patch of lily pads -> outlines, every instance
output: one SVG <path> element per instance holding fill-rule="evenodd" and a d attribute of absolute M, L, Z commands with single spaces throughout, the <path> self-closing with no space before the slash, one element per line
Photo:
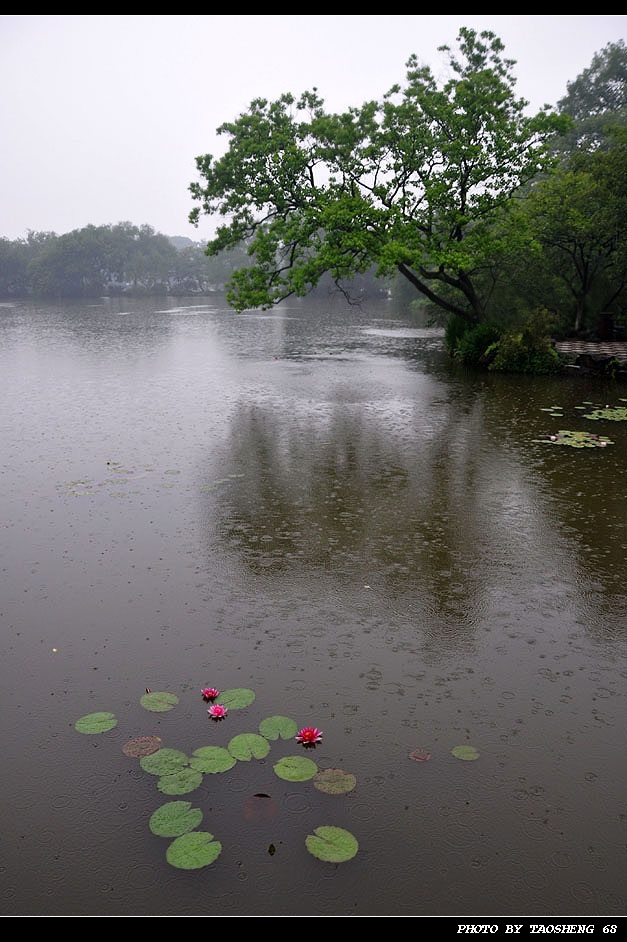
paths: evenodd
<path fill-rule="evenodd" d="M 537 443 L 550 444 L 575 448 L 604 448 L 615 443 L 608 437 L 587 431 L 562 429 L 554 433 L 545 433 L 533 441 Z M 627 403 L 627 398 L 620 398 L 617 405 L 596 405 L 592 402 L 588 401 L 574 407 L 582 413 L 582 418 L 594 421 L 610 421 L 614 422 L 627 421 L 627 406 L 619 403 Z M 553 405 L 540 410 L 548 413 L 554 418 L 563 418 L 565 414 L 561 406 Z"/>
<path fill-rule="evenodd" d="M 592 420 L 627 421 L 627 406 L 616 406 L 612 407 L 608 405 L 602 407 L 598 407 L 589 412 L 584 414 L 583 417 Z"/>
<path fill-rule="evenodd" d="M 615 443 L 610 439 L 590 432 L 571 430 L 561 430 L 552 434 L 544 434 L 532 441 L 539 443 L 543 443 L 561 446 L 566 446 L 574 448 L 603 448 Z"/>
<path fill-rule="evenodd" d="M 138 759 L 140 768 L 157 779 L 157 790 L 164 795 L 177 797 L 159 806 L 150 817 L 149 828 L 156 836 L 171 839 L 166 851 L 166 860 L 173 867 L 184 870 L 200 869 L 214 863 L 222 852 L 222 842 L 208 831 L 199 830 L 204 818 L 202 810 L 181 797 L 195 791 L 210 776 L 230 772 L 238 763 L 266 759 L 273 743 L 297 739 L 298 725 L 289 717 L 277 714 L 263 719 L 255 732 L 239 733 L 229 738 L 226 746 L 212 745 L 198 746 L 189 756 L 181 750 L 162 745 L 160 736 L 138 736 L 125 743 L 122 751 L 128 757 Z M 356 787 L 356 776 L 341 769 L 321 769 L 309 756 L 289 755 L 278 759 L 272 768 L 277 778 L 290 783 L 312 782 L 317 791 L 336 796 L 349 793 Z M 352 859 L 358 851 L 358 841 L 349 831 L 332 825 L 321 825 L 305 837 L 305 845 L 310 854 L 322 861 L 340 863 Z M 90 713 L 76 721 L 75 730 L 87 734 L 100 734 L 114 728 L 119 721 L 112 712 Z M 251 706 L 255 699 L 255 692 L 247 688 L 233 688 L 219 694 L 220 705 L 226 708 L 220 722 L 231 712 Z M 139 702 L 147 711 L 160 713 L 168 712 L 178 705 L 179 697 L 166 691 L 151 692 L 148 688 Z M 202 690 L 204 699 L 218 692 L 208 688 Z M 305 749 L 315 748 L 315 744 L 307 743 Z M 210 720 L 215 717 L 208 709 Z"/>
<path fill-rule="evenodd" d="M 239 733 L 230 737 L 225 745 L 205 745 L 197 747 L 189 756 L 181 750 L 163 745 L 158 736 L 139 736 L 126 742 L 122 750 L 127 757 L 138 759 L 141 770 L 157 779 L 157 791 L 174 799 L 161 804 L 151 815 L 147 826 L 155 836 L 170 839 L 165 859 L 173 867 L 183 870 L 197 870 L 213 864 L 222 853 L 222 842 L 207 830 L 199 830 L 204 818 L 202 809 L 179 797 L 195 791 L 212 776 L 230 772 L 241 762 L 263 761 L 268 755 L 274 742 L 296 740 L 309 751 L 322 739 L 321 731 L 308 727 L 297 734 L 298 726 L 292 718 L 277 714 L 264 718 L 258 725 L 258 731 Z M 271 768 L 278 779 L 294 784 L 309 782 L 320 792 L 332 796 L 347 795 L 355 789 L 357 782 L 355 775 L 343 769 L 331 767 L 321 770 L 310 755 L 292 754 L 278 758 Z M 322 861 L 338 864 L 352 860 L 360 848 L 353 833 L 334 825 L 320 825 L 305 837 L 305 847 L 311 855 Z M 212 703 L 218 695 L 222 706 L 228 705 L 216 728 L 233 711 L 251 706 L 255 699 L 255 692 L 247 688 L 234 688 L 220 693 L 212 688 L 202 688 L 203 701 Z M 76 721 L 74 729 L 83 734 L 101 735 L 117 726 L 118 720 L 114 713 L 102 711 L 85 715 Z M 248 798 L 244 805 L 246 820 L 273 820 L 277 812 L 277 804 L 269 794 L 258 792 Z M 180 701 L 176 695 L 162 691 L 153 694 L 148 688 L 139 703 L 150 712 L 166 712 L 175 708 Z M 450 753 L 454 758 L 468 762 L 479 758 L 479 752 L 473 745 L 454 746 Z M 420 748 L 408 753 L 411 760 L 423 762 L 432 758 L 427 750 Z M 314 741 L 302 736 L 306 731 L 318 734 Z M 271 843 L 269 853 L 274 854 L 277 848 Z"/>

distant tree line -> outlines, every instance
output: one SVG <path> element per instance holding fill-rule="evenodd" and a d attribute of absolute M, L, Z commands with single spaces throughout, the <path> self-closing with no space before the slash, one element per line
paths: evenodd
<path fill-rule="evenodd" d="M 192 296 L 224 291 L 235 269 L 247 264 L 246 247 L 235 248 L 216 257 L 207 255 L 203 246 L 185 237 L 171 237 L 158 233 L 148 225 L 136 226 L 127 221 L 115 225 L 89 226 L 60 236 L 50 232 L 29 232 L 27 238 L 13 241 L 0 237 L 0 299 L 33 297 L 42 299 L 99 297 L 105 295 Z M 351 287 L 362 297 L 366 294 L 380 295 L 384 289 L 371 273 L 352 281 Z"/>
<path fill-rule="evenodd" d="M 126 221 L 115 225 L 89 226 L 63 235 L 47 232 L 29 232 L 27 238 L 13 241 L 0 238 L 0 297 L 5 299 L 30 297 L 47 298 L 87 298 L 114 294 L 153 295 L 194 295 L 222 289 L 235 264 L 243 264 L 244 252 L 224 253 L 221 258 L 208 258 L 201 246 L 185 238 L 171 238 L 156 232 L 148 225 L 136 226 Z"/>

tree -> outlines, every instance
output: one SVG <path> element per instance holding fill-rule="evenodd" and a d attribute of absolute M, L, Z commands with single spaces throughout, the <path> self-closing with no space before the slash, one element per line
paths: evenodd
<path fill-rule="evenodd" d="M 574 81 L 567 83 L 567 93 L 558 103 L 558 109 L 572 118 L 574 122 L 572 129 L 558 142 L 560 151 L 569 155 L 574 149 L 594 150 L 605 145 L 608 126 L 627 123 L 627 45 L 621 40 L 607 45 L 601 51 L 595 54 L 590 65 Z"/>
<path fill-rule="evenodd" d="M 513 61 L 502 57 L 504 46 L 492 32 L 477 33 L 463 27 L 458 34 L 459 58 L 445 45 L 439 50 L 448 55 L 449 78 L 440 89 L 429 67 L 421 66 L 414 55 L 408 60 L 405 87 L 395 86 L 378 102 L 370 102 L 341 114 L 327 114 L 315 88 L 296 99 L 288 93 L 271 103 L 261 98 L 252 101 L 249 111 L 217 129 L 231 138 L 225 154 L 218 159 L 207 153 L 195 160 L 202 181 L 189 185 L 193 199 L 201 203 L 189 215 L 194 224 L 202 214 L 226 218 L 205 250 L 209 256 L 245 243 L 251 263 L 233 273 L 226 296 L 234 309 L 267 308 L 291 295 L 305 296 L 327 272 L 339 285 L 374 266 L 378 277 L 400 273 L 420 295 L 447 312 L 475 324 L 485 319 L 491 285 L 485 273 L 493 268 L 503 247 L 490 231 L 495 214 L 501 214 L 511 197 L 550 165 L 549 145 L 554 135 L 569 126 L 569 119 L 544 109 L 531 118 L 524 115 L 527 102 L 514 96 Z"/>
<path fill-rule="evenodd" d="M 558 170 L 533 189 L 526 202 L 524 211 L 542 248 L 544 267 L 565 286 L 572 302 L 570 325 L 575 333 L 594 327 L 601 333 L 599 318 L 620 310 L 627 294 L 627 125 L 617 126 L 607 131 L 604 147 L 590 152 L 577 152 Z"/>

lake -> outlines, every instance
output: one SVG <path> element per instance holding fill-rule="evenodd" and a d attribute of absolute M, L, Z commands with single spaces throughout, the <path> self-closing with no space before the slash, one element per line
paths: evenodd
<path fill-rule="evenodd" d="M 383 300 L 352 306 L 336 298 L 288 303 L 273 311 L 233 314 L 219 296 L 206 299 L 111 299 L 53 304 L 22 302 L 0 304 L 2 596 L 0 600 L 3 788 L 1 916 L 280 916 L 617 917 L 626 915 L 625 695 L 627 669 L 626 510 L 627 422 L 616 420 L 627 403 L 626 385 L 576 374 L 552 378 L 474 373 L 458 368 L 444 354 L 442 331 L 421 326 Z M 568 447 L 541 437 L 566 430 L 598 434 L 607 447 Z M 200 691 L 209 686 L 227 694 L 227 717 L 213 721 Z M 115 725 L 100 732 L 82 731 L 79 720 L 101 713 Z M 210 863 L 198 865 L 188 834 L 219 853 Z M 320 729 L 323 741 L 308 750 L 295 740 L 294 730 Z M 230 769 L 198 768 L 198 757 L 229 758 Z M 174 767 L 158 771 L 157 746 Z M 174 819 L 155 834 L 155 813 Z M 197 819 L 190 831 L 179 820 L 185 810 Z"/>

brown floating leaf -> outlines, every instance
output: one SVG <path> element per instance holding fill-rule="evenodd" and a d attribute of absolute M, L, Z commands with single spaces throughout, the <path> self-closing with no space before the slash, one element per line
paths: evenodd
<path fill-rule="evenodd" d="M 161 741 L 160 737 L 154 736 L 145 736 L 143 737 L 138 737 L 126 743 L 122 750 L 124 754 L 130 757 L 138 758 L 150 755 L 158 751 L 161 746 Z"/>

